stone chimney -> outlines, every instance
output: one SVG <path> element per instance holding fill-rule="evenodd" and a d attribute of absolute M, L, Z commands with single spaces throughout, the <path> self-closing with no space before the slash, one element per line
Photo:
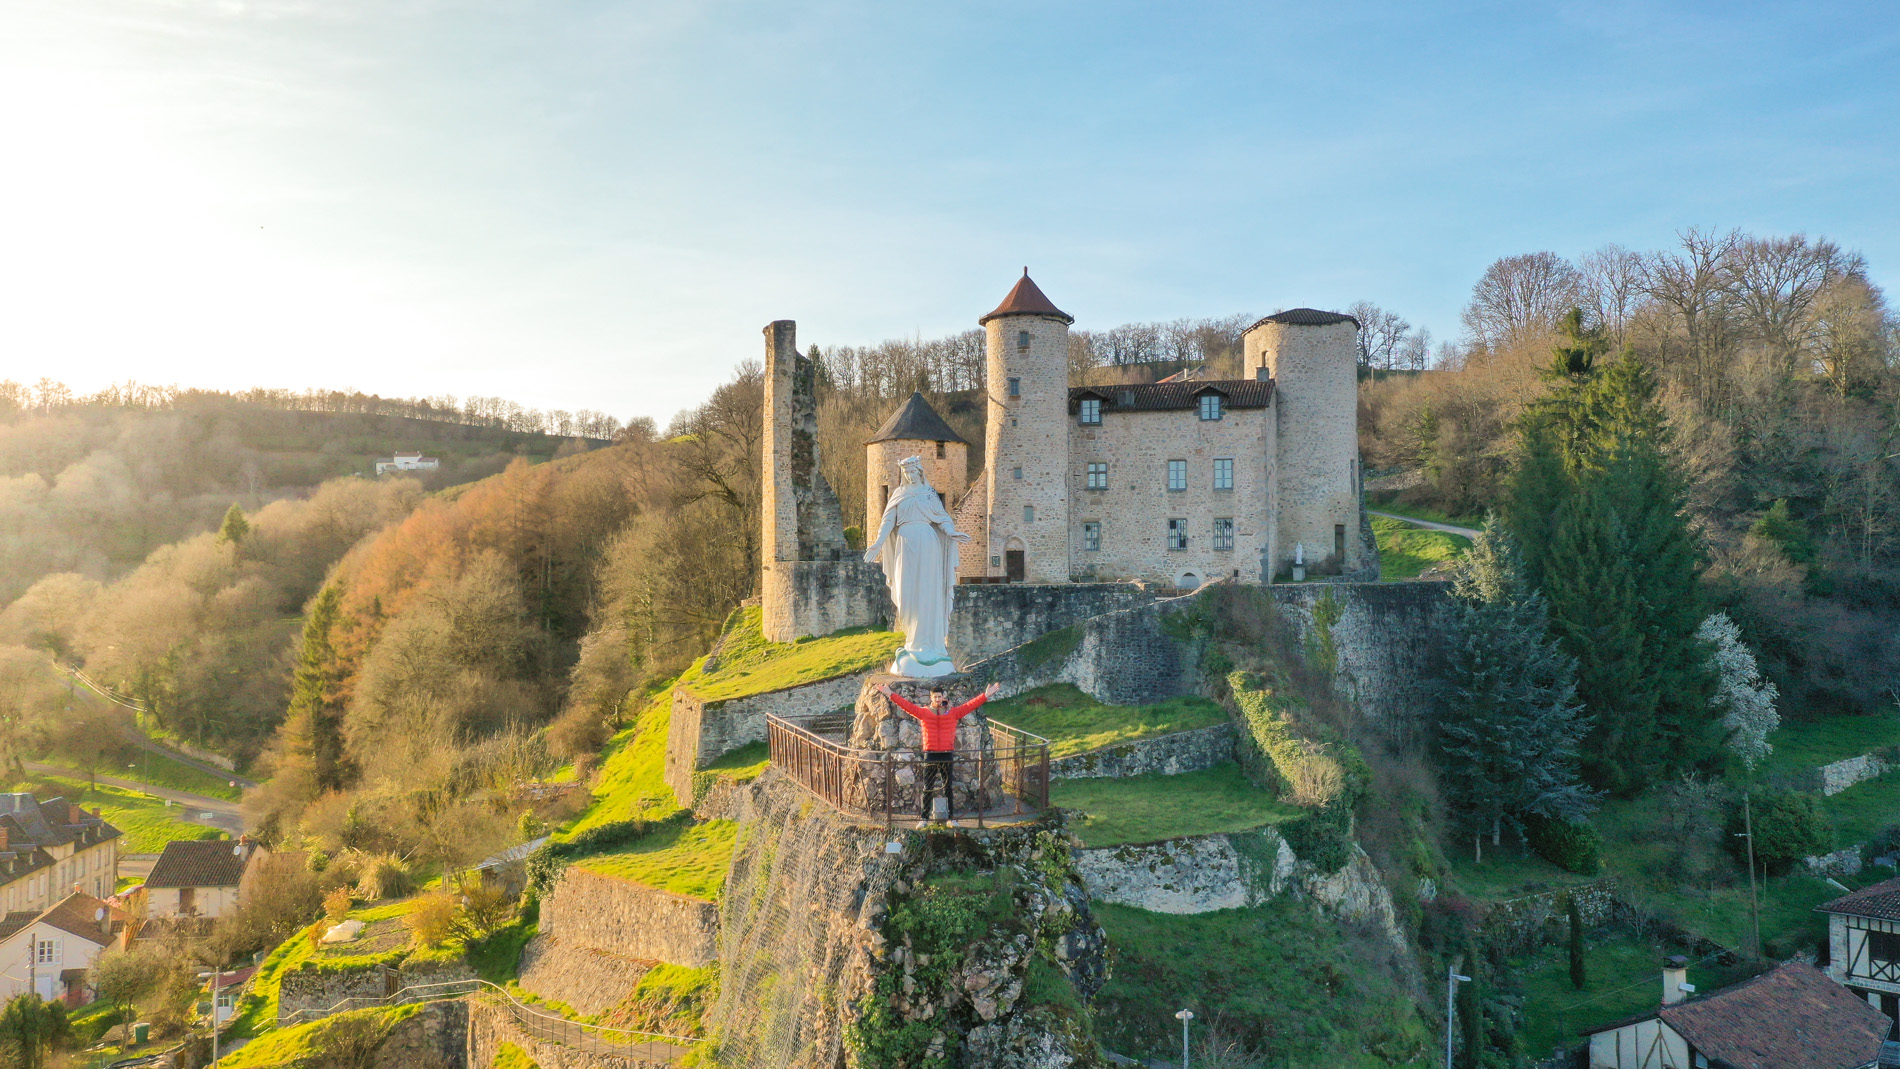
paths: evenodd
<path fill-rule="evenodd" d="M 69 803 L 68 824 L 75 825 L 83 823 L 86 815 L 82 806 L 75 802 Z"/>
<path fill-rule="evenodd" d="M 0 851 L 6 851 L 10 850 L 9 840 L 10 830 L 6 825 L 0 823 Z"/>
<path fill-rule="evenodd" d="M 1687 959 L 1679 954 L 1666 959 L 1662 973 L 1663 981 L 1662 1004 L 1666 1006 L 1682 1001 L 1690 994 L 1695 992 L 1694 986 L 1686 982 Z"/>

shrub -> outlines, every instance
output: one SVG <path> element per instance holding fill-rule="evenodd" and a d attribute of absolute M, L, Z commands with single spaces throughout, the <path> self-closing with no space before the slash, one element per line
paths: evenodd
<path fill-rule="evenodd" d="M 429 948 L 440 947 L 453 933 L 456 920 L 456 904 L 454 899 L 446 893 L 436 892 L 418 897 L 403 918 L 404 925 L 410 930 L 414 942 L 419 946 Z"/>
<path fill-rule="evenodd" d="M 1751 803 L 1755 862 L 1772 874 L 1784 873 L 1803 858 L 1828 852 L 1832 845 L 1832 830 L 1814 795 L 1779 791 L 1763 791 L 1753 796 Z M 1727 841 L 1738 860 L 1746 861 L 1748 841 L 1740 837 L 1747 827 L 1743 805 L 1736 804 L 1729 815 Z"/>
<path fill-rule="evenodd" d="M 392 855 L 381 855 L 369 859 L 363 866 L 358 882 L 358 896 L 369 901 L 405 897 L 413 892 L 414 884 L 410 874 L 401 861 Z"/>
<path fill-rule="evenodd" d="M 1601 837 L 1588 822 L 1572 822 L 1560 819 L 1530 816 L 1525 819 L 1526 842 L 1537 855 L 1565 870 L 1582 875 L 1595 876 L 1601 869 Z"/>
<path fill-rule="evenodd" d="M 1318 807 L 1299 819 L 1280 826 L 1288 845 L 1299 859 L 1328 874 L 1336 872 L 1349 861 L 1351 854 L 1351 810 L 1335 801 Z"/>
<path fill-rule="evenodd" d="M 323 903 L 325 916 L 331 925 L 339 924 L 348 917 L 353 901 L 349 889 L 345 887 L 337 887 L 324 896 Z"/>
<path fill-rule="evenodd" d="M 1348 814 L 1370 793 L 1372 772 L 1355 747 L 1320 725 L 1296 724 L 1270 680 L 1255 673 L 1242 671 L 1228 675 L 1229 688 L 1246 724 L 1251 741 L 1283 788 L 1282 800 L 1308 806 L 1339 806 Z"/>

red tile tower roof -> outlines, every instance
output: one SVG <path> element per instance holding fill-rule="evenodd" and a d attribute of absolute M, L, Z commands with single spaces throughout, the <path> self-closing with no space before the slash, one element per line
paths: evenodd
<path fill-rule="evenodd" d="M 1075 318 L 1055 307 L 1030 278 L 1026 266 L 1023 276 L 996 308 L 978 320 L 979 325 L 986 324 L 990 319 L 1013 315 L 1030 315 L 1056 317 L 1071 325 Z"/>

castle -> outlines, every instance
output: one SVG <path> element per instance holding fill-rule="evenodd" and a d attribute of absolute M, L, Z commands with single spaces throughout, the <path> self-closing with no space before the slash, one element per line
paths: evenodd
<path fill-rule="evenodd" d="M 875 525 L 904 456 L 922 456 L 927 476 L 972 542 L 961 553 L 959 582 L 1057 584 L 1138 581 L 1184 589 L 1218 578 L 1264 584 L 1291 577 L 1297 557 L 1307 574 L 1376 579 L 1379 560 L 1363 508 L 1357 437 L 1357 322 L 1350 316 L 1300 307 L 1265 317 L 1244 332 L 1243 379 L 1172 379 L 1150 384 L 1071 387 L 1067 368 L 1071 316 L 1057 308 L 1025 273 L 999 305 L 977 321 L 986 331 L 987 370 L 983 467 L 973 480 L 966 477 L 969 445 L 920 395 L 913 395 L 867 443 L 866 525 Z M 878 620 L 882 603 L 881 575 L 846 550 L 838 500 L 818 469 L 813 367 L 795 348 L 792 321 L 767 326 L 761 595 L 767 635 L 780 642 Z"/>

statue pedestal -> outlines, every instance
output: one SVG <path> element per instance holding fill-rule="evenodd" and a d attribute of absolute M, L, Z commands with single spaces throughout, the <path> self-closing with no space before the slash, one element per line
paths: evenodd
<path fill-rule="evenodd" d="M 853 802 L 877 813 L 889 807 L 901 816 L 914 816 L 920 809 L 924 783 L 923 731 L 921 723 L 874 688 L 883 683 L 907 700 L 928 708 L 932 687 L 944 689 L 952 708 L 979 695 L 982 688 L 961 673 L 923 680 L 876 672 L 866 679 L 858 697 L 848 746 L 859 751 L 881 751 L 891 754 L 891 765 L 886 774 L 863 774 L 858 783 L 864 797 Z M 956 732 L 951 791 L 953 811 L 958 820 L 999 807 L 1003 800 L 1001 772 L 995 761 L 990 724 L 981 709 L 960 719 Z"/>

